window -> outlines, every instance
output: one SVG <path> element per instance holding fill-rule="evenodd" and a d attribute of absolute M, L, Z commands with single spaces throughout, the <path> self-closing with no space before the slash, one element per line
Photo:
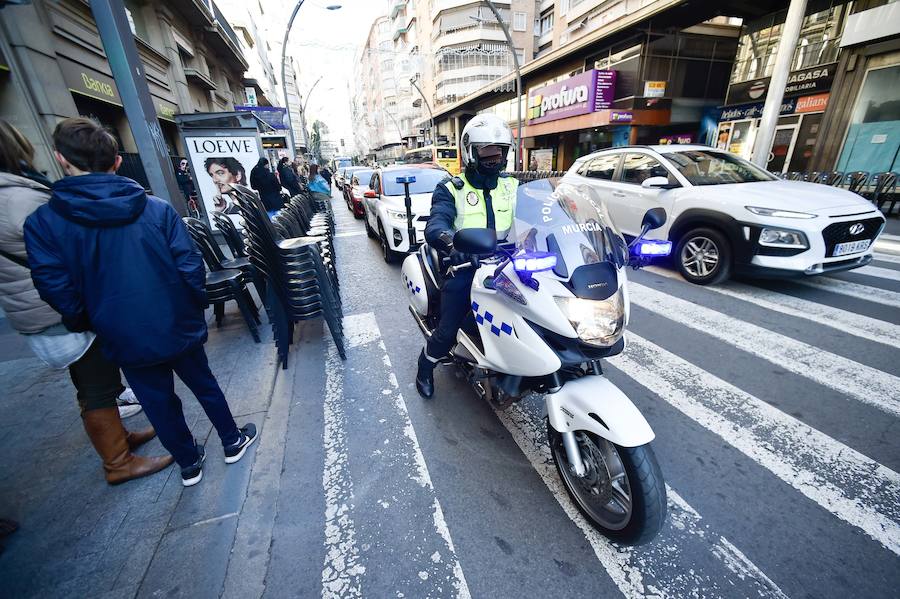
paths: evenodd
<path fill-rule="evenodd" d="M 514 12 L 513 29 L 515 31 L 527 31 L 527 13 L 523 12 Z"/>
<path fill-rule="evenodd" d="M 693 186 L 755 182 L 776 180 L 773 176 L 751 163 L 735 155 L 711 150 L 689 150 L 691 151 L 667 152 L 663 153 L 664 157 L 668 159 Z"/>
<path fill-rule="evenodd" d="M 540 20 L 540 24 L 539 35 L 544 35 L 551 32 L 553 28 L 554 24 L 554 13 L 550 13 L 542 16 Z"/>
<path fill-rule="evenodd" d="M 612 180 L 615 171 L 620 159 L 621 154 L 611 154 L 588 160 L 579 171 L 579 174 L 591 178 L 606 180 Z"/>
<path fill-rule="evenodd" d="M 646 154 L 630 153 L 625 155 L 621 177 L 621 181 L 625 183 L 636 184 L 640 184 L 645 180 L 652 177 L 666 177 L 672 183 L 677 182 L 662 165 L 652 157 Z"/>

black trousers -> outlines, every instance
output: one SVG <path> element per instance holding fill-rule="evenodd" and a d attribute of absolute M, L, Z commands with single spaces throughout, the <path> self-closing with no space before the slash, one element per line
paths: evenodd
<path fill-rule="evenodd" d="M 88 351 L 77 361 L 68 367 L 71 379 L 77 391 L 77 400 L 82 413 L 86 411 L 117 406 L 116 399 L 125 389 L 121 381 L 120 371 L 117 365 L 109 361 L 102 353 L 99 341 L 95 339 Z"/>
<path fill-rule="evenodd" d="M 475 272 L 473 268 L 458 271 L 453 277 L 446 279 L 441 290 L 441 299 L 439 323 L 426 346 L 426 353 L 433 358 L 439 358 L 447 355 L 455 345 L 457 333 L 467 313 L 471 308 L 471 287 Z"/>

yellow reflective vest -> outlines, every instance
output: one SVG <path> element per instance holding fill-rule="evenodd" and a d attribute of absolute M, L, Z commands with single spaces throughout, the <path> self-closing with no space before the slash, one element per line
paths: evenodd
<path fill-rule="evenodd" d="M 452 180 L 444 183 L 455 199 L 456 217 L 454 224 L 454 230 L 469 228 L 484 228 L 488 227 L 487 208 L 483 190 L 473 187 L 465 177 L 465 172 L 457 176 L 464 184 L 460 190 L 453 184 Z M 498 180 L 498 187 L 490 192 L 493 215 L 498 240 L 504 240 L 512 227 L 515 209 L 518 180 L 513 177 L 500 176 Z"/>

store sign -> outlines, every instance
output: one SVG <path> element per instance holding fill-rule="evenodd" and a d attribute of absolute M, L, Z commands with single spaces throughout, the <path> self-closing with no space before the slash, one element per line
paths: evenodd
<path fill-rule="evenodd" d="M 118 92 L 113 78 L 61 57 L 58 61 L 65 83 L 70 90 L 102 101 L 122 105 L 122 101 Z"/>
<path fill-rule="evenodd" d="M 617 123 L 629 123 L 633 121 L 633 111 L 624 111 L 614 110 L 610 112 L 609 121 L 610 124 Z"/>
<path fill-rule="evenodd" d="M 644 81 L 644 97 L 653 98 L 661 98 L 665 96 L 666 85 L 666 81 Z"/>
<path fill-rule="evenodd" d="M 245 87 L 244 89 L 247 100 L 247 105 L 252 106 L 258 106 L 258 101 L 256 93 L 256 89 L 253 87 Z"/>
<path fill-rule="evenodd" d="M 658 140 L 660 145 L 683 144 L 691 144 L 695 143 L 695 136 L 692 132 L 687 134 L 671 135 L 662 137 Z"/>
<path fill-rule="evenodd" d="M 759 118 L 762 116 L 764 103 L 755 103 L 746 105 L 723 108 L 719 121 L 730 121 Z M 791 114 L 795 111 L 797 99 L 785 99 L 781 106 L 780 115 Z"/>
<path fill-rule="evenodd" d="M 598 109 L 611 107 L 614 97 L 615 75 L 614 71 L 592 69 L 563 81 L 532 90 L 529 94 L 528 103 L 528 122 L 534 124 L 591 113 Z"/>
<path fill-rule="evenodd" d="M 795 71 L 790 73 L 785 89 L 785 97 L 793 97 L 826 92 L 830 90 L 833 82 L 837 63 L 828 64 Z M 738 104 L 758 101 L 765 97 L 770 83 L 770 77 L 754 80 L 731 85 L 728 90 L 727 99 L 727 104 Z"/>
<path fill-rule="evenodd" d="M 235 110 L 240 111 L 250 111 L 260 119 L 275 129 L 280 130 L 288 129 L 285 123 L 286 113 L 286 109 L 281 107 L 265 106 L 235 105 Z"/>
<path fill-rule="evenodd" d="M 824 94 L 820 94 L 802 97 L 797 100 L 795 111 L 797 113 L 804 113 L 821 112 L 825 111 L 828 105 L 830 94 L 825 92 Z"/>
<path fill-rule="evenodd" d="M 154 97 L 153 100 L 156 113 L 160 119 L 168 120 L 174 122 L 174 116 L 179 110 L 177 105 L 171 102 Z"/>

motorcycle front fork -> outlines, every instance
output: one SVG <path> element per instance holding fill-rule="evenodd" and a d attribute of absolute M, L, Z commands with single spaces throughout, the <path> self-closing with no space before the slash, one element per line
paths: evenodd
<path fill-rule="evenodd" d="M 582 460 L 579 447 L 573 431 L 561 433 L 568 461 L 572 471 L 577 477 L 582 478 L 586 475 L 586 469 Z"/>

